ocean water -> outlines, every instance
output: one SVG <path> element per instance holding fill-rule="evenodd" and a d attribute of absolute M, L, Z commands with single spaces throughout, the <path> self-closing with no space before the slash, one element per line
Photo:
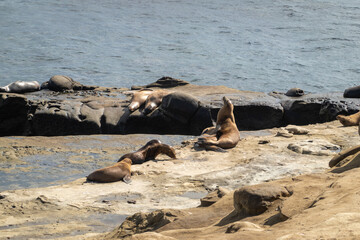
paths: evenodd
<path fill-rule="evenodd" d="M 17 80 L 29 81 L 36 80 L 42 83 L 57 74 L 67 75 L 84 84 L 114 87 L 129 87 L 133 85 L 143 85 L 155 81 L 164 75 L 179 78 L 200 85 L 222 85 L 239 89 L 265 92 L 286 90 L 293 87 L 299 87 L 308 92 L 341 91 L 349 87 L 360 85 L 360 0 L 229 0 L 225 1 L 213 0 L 68 0 L 57 1 L 51 0 L 28 1 L 24 0 L 0 0 L 0 85 L 5 85 Z"/>

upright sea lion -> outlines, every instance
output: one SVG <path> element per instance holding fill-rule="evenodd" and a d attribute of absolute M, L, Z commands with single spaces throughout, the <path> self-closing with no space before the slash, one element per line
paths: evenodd
<path fill-rule="evenodd" d="M 161 103 L 164 96 L 168 95 L 170 92 L 163 90 L 156 90 L 150 94 L 146 100 L 145 105 L 143 112 L 144 115 L 146 115 L 150 113 L 156 109 Z"/>
<path fill-rule="evenodd" d="M 340 121 L 343 126 L 358 126 L 360 121 L 360 111 L 356 113 L 348 116 L 343 115 L 339 115 L 335 118 Z"/>
<path fill-rule="evenodd" d="M 17 93 L 24 93 L 28 92 L 39 91 L 40 89 L 40 84 L 36 81 L 18 81 L 11 83 L 3 87 L 0 87 L 0 92 Z"/>
<path fill-rule="evenodd" d="M 146 101 L 148 97 L 154 91 L 151 89 L 142 89 L 140 90 L 132 93 L 132 95 L 131 102 L 128 107 L 131 112 L 132 112 L 136 110 L 142 106 Z"/>
<path fill-rule="evenodd" d="M 131 168 L 132 160 L 128 158 L 124 158 L 123 160 L 115 164 L 115 165 L 96 170 L 88 176 L 87 177 L 87 181 L 90 181 L 104 183 L 113 182 L 122 180 L 126 183 L 130 183 L 131 181 L 130 176 L 131 178 Z"/>
<path fill-rule="evenodd" d="M 175 151 L 173 148 L 168 145 L 164 144 L 163 144 L 158 140 L 152 140 L 148 142 L 142 147 L 136 151 L 135 152 L 126 154 L 121 157 L 118 161 L 122 161 L 122 160 L 127 158 L 131 159 L 133 164 L 140 164 L 146 161 L 154 159 L 160 154 L 165 154 L 170 157 L 174 159 L 176 158 Z"/>
<path fill-rule="evenodd" d="M 207 128 L 203 131 L 204 137 L 199 137 L 196 144 L 208 150 L 222 151 L 223 149 L 227 149 L 235 147 L 240 140 L 240 134 L 236 125 L 234 116 L 233 111 L 234 107 L 232 103 L 229 99 L 224 96 L 223 99 L 224 104 L 222 108 L 218 111 L 217 117 L 216 126 Z"/>

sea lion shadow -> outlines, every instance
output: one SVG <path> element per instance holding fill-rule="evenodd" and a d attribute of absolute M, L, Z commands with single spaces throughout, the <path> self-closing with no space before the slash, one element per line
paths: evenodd
<path fill-rule="evenodd" d="M 233 210 L 233 211 L 219 221 L 215 226 L 220 226 L 218 227 L 224 226 L 231 223 L 242 220 L 243 219 L 247 217 L 249 217 L 249 215 L 243 212 L 240 214 Z"/>

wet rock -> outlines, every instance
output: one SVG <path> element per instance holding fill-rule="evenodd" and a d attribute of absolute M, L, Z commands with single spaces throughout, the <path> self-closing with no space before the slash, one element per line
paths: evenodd
<path fill-rule="evenodd" d="M 287 148 L 295 152 L 302 154 L 306 154 L 320 156 L 329 156 L 334 154 L 334 151 L 338 151 L 340 148 L 340 146 L 336 145 L 333 144 L 324 140 L 317 140 L 316 139 L 312 140 L 301 141 L 294 143 L 290 143 Z"/>
<path fill-rule="evenodd" d="M 159 79 L 155 82 L 144 86 L 132 86 L 131 89 L 134 90 L 138 90 L 144 88 L 151 88 L 155 87 L 162 88 L 169 88 L 186 85 L 190 83 L 180 79 L 176 79 L 171 77 L 166 76 Z"/>
<path fill-rule="evenodd" d="M 230 192 L 230 191 L 226 189 L 221 187 L 217 187 L 214 191 L 210 192 L 208 195 L 201 199 L 200 198 L 201 205 L 199 206 L 206 207 L 207 207 L 215 203 L 224 196 Z"/>
<path fill-rule="evenodd" d="M 279 199 L 283 197 L 288 197 L 292 194 L 284 187 L 279 185 L 265 184 L 260 185 L 247 186 L 239 189 L 234 192 L 234 203 L 235 211 L 239 214 L 243 214 L 256 215 L 260 214 L 264 212 L 271 206 L 274 201 Z"/>
<path fill-rule="evenodd" d="M 29 127 L 28 122 L 28 113 L 31 107 L 28 102 L 25 96 L 17 94 L 7 93 L 0 93 L 0 136 L 13 135 L 23 135 L 27 132 Z"/>
<path fill-rule="evenodd" d="M 334 100 L 327 99 L 323 101 L 319 114 L 322 121 L 332 121 L 336 119 L 336 116 L 341 115 L 350 115 L 355 113 L 359 111 L 359 106 L 353 102 L 352 101 Z"/>
<path fill-rule="evenodd" d="M 115 238 L 123 238 L 127 236 L 130 236 L 137 233 L 141 233 L 149 231 L 154 231 L 165 225 L 174 221 L 179 217 L 182 217 L 187 215 L 186 213 L 180 210 L 170 210 L 164 209 L 166 210 L 159 210 L 149 213 L 137 213 L 129 217 L 127 217 L 125 221 L 116 229 L 108 235 L 108 237 Z"/>

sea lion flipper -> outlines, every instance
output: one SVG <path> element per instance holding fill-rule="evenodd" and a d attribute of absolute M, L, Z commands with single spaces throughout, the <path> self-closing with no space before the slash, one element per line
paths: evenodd
<path fill-rule="evenodd" d="M 129 175 L 126 175 L 123 179 L 123 181 L 127 184 L 131 183 L 132 179 L 131 180 L 131 175 L 127 174 Z"/>

